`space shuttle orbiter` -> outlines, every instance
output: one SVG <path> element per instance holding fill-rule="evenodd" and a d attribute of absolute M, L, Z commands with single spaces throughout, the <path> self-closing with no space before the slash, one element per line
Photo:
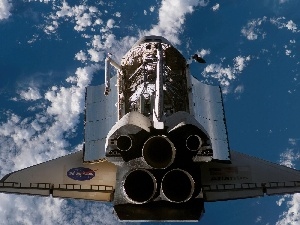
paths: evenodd
<path fill-rule="evenodd" d="M 204 202 L 246 198 L 268 195 L 300 192 L 300 172 L 292 169 L 249 156 L 229 149 L 222 97 L 220 87 L 203 84 L 191 75 L 185 58 L 165 38 L 157 36 L 146 36 L 139 40 L 123 57 L 120 65 L 109 56 L 105 59 L 105 83 L 99 86 L 87 87 L 86 92 L 84 150 L 9 174 L 0 180 L 0 192 L 82 199 L 113 202 L 116 214 L 121 221 L 198 221 L 204 212 Z M 110 77 L 110 66 L 116 67 L 117 75 Z"/>

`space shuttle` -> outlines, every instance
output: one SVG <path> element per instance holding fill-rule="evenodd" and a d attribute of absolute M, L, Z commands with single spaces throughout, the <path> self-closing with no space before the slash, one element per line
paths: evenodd
<path fill-rule="evenodd" d="M 199 221 L 204 213 L 204 204 L 208 202 L 221 201 L 300 192 L 300 172 L 296 170 L 231 150 L 229 147 L 221 88 L 202 83 L 190 74 L 189 65 L 181 53 L 165 38 L 158 36 L 144 36 L 123 56 L 120 65 L 109 56 L 105 60 L 105 83 L 98 86 L 90 86 L 86 88 L 85 105 L 84 141 L 83 150 L 46 162 L 8 174 L 0 180 L 0 192 L 63 198 L 83 199 L 104 202 L 112 202 L 116 216 L 122 221 Z M 116 71 L 115 75 L 111 77 L 111 71 Z"/>

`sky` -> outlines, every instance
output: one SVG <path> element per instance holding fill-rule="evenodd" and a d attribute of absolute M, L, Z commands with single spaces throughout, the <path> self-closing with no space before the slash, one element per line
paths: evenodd
<path fill-rule="evenodd" d="M 192 63 L 190 73 L 204 83 L 222 86 L 230 148 L 251 155 L 298 169 L 300 169 L 299 157 L 300 119 L 299 64 L 300 4 L 298 0 L 239 0 L 217 1 L 211 0 L 117 1 L 85 0 L 80 1 L 44 0 L 0 0 L 0 175 L 1 175 L 58 157 L 81 149 L 83 142 L 83 118 L 85 87 L 89 85 L 98 85 L 104 83 L 104 58 L 107 53 L 111 53 L 116 61 L 120 62 L 121 58 L 139 38 L 145 35 L 160 35 L 166 38 L 187 58 L 196 53 L 204 57 L 207 63 L 203 65 Z M 78 200 L 69 200 L 41 197 L 0 194 L 0 224 L 11 225 L 20 224 L 120 224 L 113 213 L 112 204 Z M 205 204 L 206 212 L 199 224 L 233 224 L 296 225 L 300 219 L 300 194 L 294 194 Z"/>

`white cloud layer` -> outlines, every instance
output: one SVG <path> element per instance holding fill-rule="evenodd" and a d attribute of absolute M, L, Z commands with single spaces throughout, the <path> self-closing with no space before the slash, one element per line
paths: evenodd
<path fill-rule="evenodd" d="M 61 21 L 72 21 L 72 19 L 75 23 L 74 30 L 79 31 L 77 32 L 84 31 L 89 27 L 92 26 L 96 26 L 102 24 L 102 20 L 97 19 L 101 14 L 95 6 L 81 5 L 70 6 L 67 1 L 63 1 L 61 5 L 54 5 L 55 11 L 48 18 L 48 23 L 44 28 L 44 32 L 48 34 L 55 33 L 58 28 Z"/>
<path fill-rule="evenodd" d="M 76 59 L 83 62 L 87 60 L 87 57 L 85 53 L 81 50 L 76 54 L 75 55 L 75 59 Z"/>
<path fill-rule="evenodd" d="M 76 125 L 79 121 L 79 114 L 83 112 L 84 106 L 85 87 L 91 82 L 92 75 L 98 68 L 98 66 L 88 66 L 90 67 L 79 68 L 76 70 L 75 75 L 68 78 L 67 81 L 74 84 L 69 87 L 59 87 L 53 86 L 50 90 L 46 92 L 42 100 L 44 103 L 40 106 L 44 109 L 33 117 L 24 119 L 13 113 L 7 111 L 7 121 L 0 124 L 0 142 L 7 144 L 1 145 L 0 158 L 0 170 L 2 175 L 10 171 L 23 168 L 66 154 L 65 150 L 69 145 L 65 138 L 73 132 Z M 30 100 L 37 97 L 42 98 L 42 96 L 34 91 L 28 91 L 23 94 L 24 97 Z"/>
<path fill-rule="evenodd" d="M 9 18 L 10 14 L 11 15 L 10 11 L 12 7 L 12 5 L 10 1 L 8 0 L 0 0 L 0 20 L 3 20 Z"/>
<path fill-rule="evenodd" d="M 225 90 L 225 93 L 229 90 L 225 88 L 228 87 L 232 81 L 236 79 L 236 75 L 240 74 L 244 69 L 249 61 L 251 60 L 251 56 L 238 56 L 233 59 L 233 66 L 222 67 L 224 66 L 221 63 L 217 64 L 210 64 L 206 66 L 202 74 L 204 78 L 213 78 L 217 80 L 224 88 L 223 93 Z"/>
<path fill-rule="evenodd" d="M 196 0 L 187 0 L 183 1 L 179 0 L 166 0 L 162 2 L 161 6 L 159 9 L 159 21 L 157 25 L 153 25 L 152 29 L 148 31 L 141 31 L 141 35 L 159 35 L 164 37 L 169 40 L 173 44 L 180 44 L 179 35 L 182 31 L 182 27 L 185 21 L 185 16 L 193 12 L 195 7 L 200 6 L 207 6 L 208 2 L 201 0 L 202 1 Z"/>
<path fill-rule="evenodd" d="M 285 195 L 282 197 L 276 202 L 278 206 L 282 206 L 285 205 L 289 208 L 281 214 L 283 215 L 280 215 L 279 219 L 276 223 L 276 225 L 298 225 L 300 220 L 300 193 L 295 193 L 297 194 L 289 195 Z M 296 166 L 296 162 L 299 161 L 300 157 L 300 153 L 295 151 L 297 144 L 298 139 L 294 138 L 289 138 L 288 142 L 292 147 L 285 150 L 280 156 L 280 164 L 283 165 L 293 168 L 297 167 Z"/>
<path fill-rule="evenodd" d="M 211 50 L 209 49 L 201 49 L 201 50 L 196 52 L 197 55 L 198 53 L 198 56 L 202 57 L 206 57 L 205 56 L 210 54 L 211 52 Z"/>
<path fill-rule="evenodd" d="M 242 28 L 241 33 L 249 40 L 255 40 L 259 37 L 257 36 L 264 34 L 262 30 L 262 29 L 259 28 L 265 21 L 266 23 L 267 17 L 263 17 L 263 18 L 254 19 L 248 22 L 246 26 Z"/>
<path fill-rule="evenodd" d="M 280 164 L 291 168 L 295 168 L 295 161 L 297 161 L 300 157 L 300 153 L 295 153 L 293 149 L 291 148 L 288 149 L 280 155 Z"/>
<path fill-rule="evenodd" d="M 0 124 L 0 141 L 1 145 L 0 156 L 0 166 L 1 176 L 15 170 L 21 169 L 66 154 L 66 149 L 70 145 L 66 138 L 76 132 L 76 125 L 79 121 L 79 114 L 84 110 L 84 105 L 85 87 L 90 83 L 93 73 L 100 67 L 92 65 L 87 67 L 77 69 L 74 75 L 66 79 L 71 85 L 68 87 L 61 87 L 53 86 L 45 94 L 40 101 L 44 101 L 44 110 L 40 113 L 36 113 L 33 118 L 23 118 L 13 113 L 7 112 L 7 121 Z M 117 219 L 112 212 L 112 206 L 96 202 L 54 199 L 50 197 L 45 198 L 13 195 L 0 194 L 0 218 L 4 218 L 0 222 L 1 225 L 29 224 L 41 224 L 50 225 L 59 224 L 63 225 L 68 224 L 121 224 Z M 23 96 L 28 95 L 27 99 L 33 99 L 32 94 L 35 91 L 27 91 Z"/>
<path fill-rule="evenodd" d="M 150 12 L 154 12 L 155 8 L 155 6 L 151 6 L 149 9 Z"/>
<path fill-rule="evenodd" d="M 291 20 L 287 21 L 288 20 L 284 17 L 272 18 L 268 19 L 265 15 L 263 18 L 253 19 L 248 22 L 246 26 L 244 26 L 241 30 L 242 35 L 246 37 L 249 40 L 255 40 L 259 38 L 260 35 L 264 39 L 267 34 L 262 28 L 263 24 L 268 23 L 275 25 L 278 29 L 282 29 L 285 28 L 293 32 L 294 33 L 299 32 L 297 28 L 297 24 Z"/>
<path fill-rule="evenodd" d="M 278 29 L 282 29 L 285 28 L 293 32 L 294 33 L 299 32 L 297 28 L 297 24 L 291 20 L 287 21 L 288 20 L 284 17 L 280 17 L 276 18 L 271 18 L 270 20 L 271 24 L 272 24 L 278 27 Z"/>
<path fill-rule="evenodd" d="M 219 10 L 220 6 L 219 3 L 215 3 L 217 4 L 213 6 L 212 9 L 214 11 L 215 11 Z"/>
<path fill-rule="evenodd" d="M 18 170 L 54 158 L 67 154 L 70 144 L 67 140 L 68 137 L 72 137 L 76 131 L 76 126 L 79 121 L 79 116 L 82 112 L 84 108 L 85 87 L 89 84 L 92 78 L 92 74 L 100 68 L 94 65 L 77 69 L 74 75 L 69 77 L 66 81 L 71 84 L 67 87 L 52 86 L 44 95 L 39 95 L 42 111 L 37 113 L 31 117 L 25 118 L 8 111 L 6 115 L 8 119 L 0 124 L 0 175 L 2 176 L 12 171 Z M 48 198 L 34 197 L 26 197 L 22 196 L 1 194 L 0 209 L 0 218 L 7 218 L 4 220 L 0 220 L 0 224 L 6 225 L 23 224 L 85 224 L 89 223 L 106 224 L 119 224 L 116 218 L 111 212 L 111 207 L 97 203 L 81 201 L 71 201 Z M 37 93 L 29 88 L 30 91 L 25 92 L 21 95 L 28 99 L 32 99 L 37 98 Z M 76 146 L 72 149 L 79 149 Z"/>
<path fill-rule="evenodd" d="M 239 94 L 244 92 L 244 86 L 243 85 L 239 85 L 234 89 L 234 93 L 235 93 Z"/>
<path fill-rule="evenodd" d="M 174 44 L 180 44 L 179 36 L 182 31 L 185 20 L 185 16 L 192 13 L 196 7 L 200 6 L 205 7 L 208 3 L 208 1 L 202 0 L 189 0 L 185 1 L 175 0 L 163 0 L 158 10 L 159 14 L 158 23 L 153 25 L 150 30 L 139 30 L 139 36 L 125 36 L 118 41 L 112 31 L 113 28 L 118 28 L 114 19 L 108 19 L 105 24 L 101 18 L 102 13 L 98 10 L 91 6 L 85 5 L 80 5 L 70 6 L 66 0 L 61 5 L 57 4 L 54 5 L 54 11 L 48 18 L 48 22 L 44 29 L 45 33 L 50 34 L 56 33 L 61 23 L 74 21 L 77 25 L 73 28 L 91 41 L 87 45 L 91 47 L 86 50 L 81 50 L 75 55 L 75 59 L 86 63 L 88 60 L 92 62 L 101 62 L 105 57 L 105 53 L 110 52 L 119 61 L 123 55 L 141 36 L 148 35 L 160 35 L 164 37 Z M 88 35 L 84 33 L 88 28 L 95 32 L 100 28 L 100 34 Z M 151 6 L 149 9 L 151 13 L 155 10 L 155 6 Z M 112 15 L 117 17 L 122 15 L 117 12 Z"/>
<path fill-rule="evenodd" d="M 109 28 L 113 28 L 114 26 L 115 21 L 113 19 L 109 19 L 107 22 L 107 27 Z"/>
<path fill-rule="evenodd" d="M 30 87 L 25 91 L 21 91 L 20 93 L 20 97 L 25 100 L 36 100 L 41 98 L 42 97 L 38 89 L 34 87 Z"/>
<path fill-rule="evenodd" d="M 287 202 L 288 210 L 283 213 L 280 217 L 279 221 L 276 222 L 276 225 L 298 225 L 300 220 L 300 193 L 299 193 L 292 195 L 292 197 Z"/>
<path fill-rule="evenodd" d="M 297 25 L 291 20 L 290 19 L 286 25 L 284 25 L 288 28 L 287 29 L 294 31 L 292 32 L 297 32 Z"/>
<path fill-rule="evenodd" d="M 0 225 L 14 225 L 18 224 L 23 225 L 33 225 L 37 224 L 48 225 L 84 225 L 89 224 L 106 225 L 131 224 L 129 223 L 122 223 L 114 216 L 111 205 L 97 202 L 93 202 L 81 200 L 67 200 L 30 196 L 24 196 L 0 194 L 1 201 L 0 206 L 0 218 L 7 218 L 0 221 Z"/>

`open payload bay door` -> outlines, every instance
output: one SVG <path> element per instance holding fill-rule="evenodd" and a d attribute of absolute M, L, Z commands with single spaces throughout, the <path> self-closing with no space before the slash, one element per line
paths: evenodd
<path fill-rule="evenodd" d="M 100 85 L 96 86 L 89 86 L 86 88 L 85 111 L 85 118 L 84 137 L 85 141 L 84 148 L 84 156 L 83 160 L 86 162 L 97 162 L 102 160 L 105 156 L 105 147 L 106 137 L 108 133 L 118 120 L 118 110 L 117 106 L 118 98 L 118 93 L 116 84 L 117 80 L 117 76 L 113 76 L 110 80 L 111 88 L 109 95 L 104 95 L 105 89 L 105 84 Z"/>
<path fill-rule="evenodd" d="M 231 150 L 231 164 L 226 164 L 215 162 L 203 163 L 201 169 L 203 193 L 205 201 L 220 201 L 224 200 L 248 198 L 266 195 L 270 195 L 292 193 L 300 192 L 300 171 L 299 171 L 283 166 L 237 152 Z"/>
<path fill-rule="evenodd" d="M 205 84 L 199 81 L 191 75 L 192 92 L 190 92 L 190 98 L 191 106 L 190 110 L 192 115 L 194 115 L 195 119 L 202 125 L 204 129 L 208 134 L 212 146 L 213 152 L 212 160 L 225 161 L 230 162 L 230 153 L 227 134 L 227 130 L 224 110 L 222 96 L 222 92 L 220 86 L 214 86 Z"/>
<path fill-rule="evenodd" d="M 93 164 L 83 164 L 82 160 L 83 154 L 83 150 L 75 153 L 40 164 L 11 173 L 7 175 L 0 180 L 0 192 L 22 194 L 37 195 L 69 198 L 85 199 L 101 201 L 111 201 L 113 196 L 116 180 L 116 166 L 113 164 L 106 161 Z"/>

